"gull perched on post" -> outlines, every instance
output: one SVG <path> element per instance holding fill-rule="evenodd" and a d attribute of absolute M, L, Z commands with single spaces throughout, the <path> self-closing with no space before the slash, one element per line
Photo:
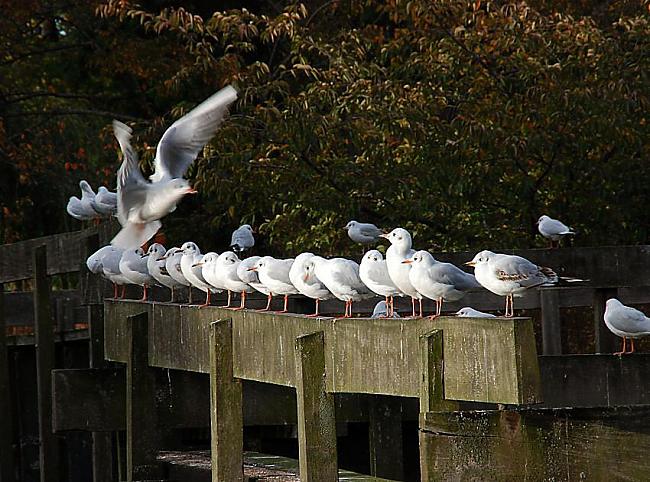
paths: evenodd
<path fill-rule="evenodd" d="M 114 133 L 120 145 L 124 158 L 117 177 L 118 219 L 123 229 L 112 239 L 111 244 L 127 249 L 139 247 L 152 237 L 162 225 L 160 219 L 176 209 L 177 204 L 186 194 L 197 193 L 183 176 L 198 154 L 214 135 L 225 117 L 229 105 L 237 99 L 237 92 L 231 85 L 222 89 L 175 122 L 165 132 L 158 143 L 155 160 L 155 171 L 149 181 L 145 180 L 139 167 L 137 154 L 130 143 L 132 128 L 114 119 L 113 124 Z"/>
<path fill-rule="evenodd" d="M 374 293 L 380 296 L 384 296 L 388 311 L 387 315 L 392 317 L 394 310 L 394 296 L 402 296 L 402 292 L 397 288 L 391 279 L 388 272 L 387 263 L 384 259 L 382 254 L 377 250 L 369 250 L 362 258 L 359 269 L 359 276 L 363 283 Z"/>
<path fill-rule="evenodd" d="M 405 294 L 411 297 L 412 303 L 412 317 L 416 316 L 415 300 L 419 300 L 419 315 L 422 316 L 422 296 L 410 282 L 409 273 L 411 268 L 410 264 L 402 263 L 404 260 L 408 259 L 414 255 L 415 251 L 411 249 L 412 243 L 412 239 L 410 233 L 406 230 L 402 228 L 395 228 L 390 233 L 379 235 L 389 240 L 391 244 L 386 253 L 386 259 L 389 276 L 398 289 Z"/>
<path fill-rule="evenodd" d="M 80 221 L 86 221 L 98 218 L 100 214 L 97 210 L 95 204 L 95 199 L 96 195 L 87 181 L 83 180 L 79 183 L 82 195 L 80 199 L 75 196 L 70 197 L 66 209 L 69 215 Z"/>
<path fill-rule="evenodd" d="M 542 215 L 537 222 L 538 230 L 542 236 L 550 240 L 550 247 L 554 248 L 554 242 L 558 242 L 558 246 L 561 238 L 568 235 L 574 235 L 575 233 L 572 229 L 560 221 L 552 218 L 546 215 Z"/>
<path fill-rule="evenodd" d="M 371 244 L 377 242 L 382 232 L 376 225 L 369 223 L 361 223 L 351 219 L 344 228 L 346 230 L 351 240 L 357 243 L 364 244 Z"/>
<path fill-rule="evenodd" d="M 303 295 L 315 300 L 315 313 L 305 316 L 312 317 L 317 317 L 320 313 L 320 301 L 333 298 L 332 294 L 326 286 L 317 278 L 313 272 L 314 268 L 313 264 L 308 261 L 315 256 L 313 253 L 306 252 L 298 255 L 295 259 L 289 272 L 289 276 L 290 280 L 296 289 Z"/>
<path fill-rule="evenodd" d="M 634 344 L 634 339 L 650 335 L 650 318 L 640 311 L 631 307 L 624 305 L 617 299 L 613 298 L 606 301 L 606 308 L 604 316 L 604 321 L 608 329 L 616 335 L 623 338 L 623 344 L 621 352 L 613 353 L 616 355 L 629 354 L 634 353 L 635 349 Z M 631 348 L 630 352 L 626 351 L 626 338 L 630 338 Z"/>

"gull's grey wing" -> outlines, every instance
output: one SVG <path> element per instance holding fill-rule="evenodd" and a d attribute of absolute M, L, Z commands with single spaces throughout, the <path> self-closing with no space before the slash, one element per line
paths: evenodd
<path fill-rule="evenodd" d="M 202 149 L 214 135 L 226 115 L 229 105 L 237 99 L 237 91 L 231 86 L 227 86 L 219 91 L 203 102 L 187 114 L 176 121 L 167 129 L 158 143 L 155 161 L 155 172 L 150 178 L 154 183 L 164 179 L 181 178 Z"/>
<path fill-rule="evenodd" d="M 431 279 L 448 285 L 453 285 L 458 290 L 462 291 L 474 288 L 482 287 L 476 280 L 474 276 L 465 272 L 451 263 L 438 262 L 432 268 L 430 274 Z"/>
<path fill-rule="evenodd" d="M 334 269 L 330 268 L 332 273 L 332 278 L 335 283 L 343 286 L 347 286 L 355 290 L 360 294 L 365 294 L 370 293 L 370 291 L 361 280 L 359 276 L 359 265 L 354 261 L 341 258 L 335 258 L 329 261 L 329 263 L 333 263 L 337 266 Z"/>
<path fill-rule="evenodd" d="M 547 234 L 552 235 L 563 234 L 567 234 L 571 232 L 571 229 L 563 223 L 560 220 L 550 219 L 543 223 L 543 231 Z"/>
<path fill-rule="evenodd" d="M 518 256 L 510 255 L 502 255 L 493 261 L 493 266 L 497 279 L 504 281 L 511 281 L 519 283 L 522 287 L 531 287 L 541 285 L 558 276 L 552 270 L 538 266 L 526 259 Z"/>
<path fill-rule="evenodd" d="M 359 231 L 362 235 L 376 238 L 377 237 L 383 232 L 373 224 L 365 223 L 359 225 Z"/>
<path fill-rule="evenodd" d="M 380 284 L 388 289 L 394 289 L 395 291 L 399 291 L 389 276 L 385 260 L 382 262 L 376 262 L 368 263 L 367 273 L 368 277 L 376 283 Z"/>
<path fill-rule="evenodd" d="M 117 139 L 123 154 L 124 158 L 117 175 L 117 192 L 118 218 L 123 227 L 126 223 L 130 210 L 134 207 L 142 205 L 146 196 L 144 186 L 145 188 L 146 182 L 140 170 L 137 155 L 130 142 L 132 129 L 120 121 L 114 120 L 113 125 L 114 134 Z"/>
<path fill-rule="evenodd" d="M 295 259 L 291 258 L 287 259 L 275 259 L 272 265 L 272 269 L 267 270 L 267 276 L 270 278 L 280 282 L 291 284 L 289 273 L 294 260 Z"/>

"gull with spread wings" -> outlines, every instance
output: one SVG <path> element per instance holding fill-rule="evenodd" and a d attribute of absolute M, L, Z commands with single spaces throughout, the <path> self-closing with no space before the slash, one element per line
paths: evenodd
<path fill-rule="evenodd" d="M 114 133 L 120 145 L 124 158 L 117 176 L 118 219 L 123 229 L 112 239 L 111 244 L 126 249 L 135 249 L 150 239 L 162 225 L 160 219 L 176 209 L 176 205 L 185 195 L 196 192 L 183 177 L 186 171 L 204 147 L 215 134 L 226 114 L 229 106 L 237 99 L 237 91 L 230 85 L 219 91 L 172 124 L 164 133 L 157 146 L 155 161 L 155 170 L 149 181 L 145 180 L 139 167 L 137 155 L 130 142 L 132 131 L 130 127 L 116 120 L 113 121 Z"/>

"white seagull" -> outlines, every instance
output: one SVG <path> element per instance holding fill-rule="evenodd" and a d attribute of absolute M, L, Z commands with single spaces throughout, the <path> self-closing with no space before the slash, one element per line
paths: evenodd
<path fill-rule="evenodd" d="M 151 276 L 160 284 L 170 289 L 171 293 L 171 297 L 170 302 L 174 302 L 175 296 L 174 298 L 175 289 L 185 285 L 180 283 L 169 274 L 166 267 L 167 258 L 166 257 L 166 249 L 160 243 L 153 243 L 149 248 L 147 252 L 148 256 L 147 261 L 147 267 Z"/>
<path fill-rule="evenodd" d="M 465 272 L 451 263 L 439 262 L 427 251 L 422 250 L 416 252 L 411 258 L 401 262 L 412 266 L 409 275 L 410 282 L 419 293 L 425 297 L 434 300 L 436 304 L 436 312 L 433 318 L 441 315 L 443 301 L 456 301 L 464 297 L 467 291 L 482 287 L 473 275 Z"/>
<path fill-rule="evenodd" d="M 499 254 L 486 250 L 476 254 L 473 259 L 465 264 L 474 267 L 476 280 L 484 287 L 495 294 L 506 297 L 505 317 L 514 317 L 513 296 L 522 296 L 526 290 L 537 287 L 553 285 L 559 281 L 559 277 L 551 268 L 539 266 L 522 257 L 513 255 Z M 579 281 L 578 279 L 566 279 L 570 281 Z"/>
<path fill-rule="evenodd" d="M 113 248 L 106 254 L 102 258 L 102 272 L 105 278 L 109 279 L 114 285 L 114 298 L 117 298 L 117 285 L 122 287 L 120 298 L 123 299 L 125 295 L 126 284 L 130 284 L 130 282 L 121 272 L 119 265 L 124 250 L 123 249 L 111 246 Z"/>
<path fill-rule="evenodd" d="M 100 186 L 96 195 L 94 199 L 94 207 L 97 212 L 105 216 L 114 216 L 117 212 L 117 197 L 116 193 L 112 193 L 104 186 Z"/>
<path fill-rule="evenodd" d="M 69 215 L 78 220 L 85 221 L 92 220 L 98 218 L 99 214 L 95 207 L 95 193 L 92 189 L 87 181 L 83 180 L 79 183 L 82 194 L 81 199 L 74 196 L 70 197 L 66 209 Z"/>
<path fill-rule="evenodd" d="M 620 355 L 634 353 L 635 349 L 634 344 L 634 339 L 650 335 L 650 318 L 640 311 L 631 307 L 624 305 L 617 299 L 613 298 L 606 301 L 606 308 L 604 316 L 604 320 L 607 327 L 611 332 L 618 336 L 623 338 L 623 346 L 621 351 L 613 354 Z M 631 347 L 630 352 L 626 351 L 626 339 L 630 337 Z"/>
<path fill-rule="evenodd" d="M 345 313 L 341 318 L 348 318 L 352 317 L 352 306 L 353 302 L 374 296 L 362 281 L 359 276 L 359 265 L 354 261 L 342 258 L 325 259 L 319 256 L 313 256 L 306 261 L 306 265 L 310 265 L 314 268 L 309 270 L 310 275 L 306 279 L 310 282 L 313 276 L 320 280 L 334 296 L 340 300 L 345 302 Z"/>
<path fill-rule="evenodd" d="M 148 287 L 153 284 L 155 280 L 149 273 L 147 266 L 147 256 L 140 247 L 136 249 L 126 249 L 122 254 L 119 264 L 119 268 L 122 275 L 132 284 L 143 286 L 143 296 L 140 301 L 148 301 Z"/>
<path fill-rule="evenodd" d="M 554 248 L 554 242 L 559 242 L 562 237 L 569 235 L 574 235 L 575 233 L 572 229 L 560 221 L 552 218 L 546 215 L 542 215 L 537 222 L 538 230 L 542 236 L 550 240 L 550 247 Z"/>
<path fill-rule="evenodd" d="M 276 259 L 270 256 L 264 256 L 258 260 L 256 264 L 248 270 L 253 271 L 257 271 L 260 281 L 269 291 L 269 302 L 266 309 L 261 311 L 267 311 L 270 306 L 270 301 L 274 295 L 284 295 L 284 302 L 283 309 L 277 313 L 284 313 L 288 311 L 288 295 L 293 294 L 298 294 L 298 290 L 293 285 L 289 277 L 289 273 L 294 260 L 293 258 L 287 259 Z"/>
<path fill-rule="evenodd" d="M 257 291 L 267 296 L 267 305 L 264 311 L 269 311 L 272 296 L 269 290 L 260 282 L 258 274 L 256 270 L 252 270 L 261 258 L 260 256 L 252 256 L 241 261 L 237 268 L 237 274 L 241 281 L 247 284 Z"/>
<path fill-rule="evenodd" d="M 235 253 L 241 253 L 244 251 L 253 247 L 255 243 L 254 234 L 252 227 L 248 224 L 244 224 L 237 229 L 232 233 L 230 247 Z"/>
<path fill-rule="evenodd" d="M 237 99 L 237 92 L 231 85 L 219 91 L 172 124 L 165 132 L 158 143 L 155 160 L 155 172 L 150 178 L 151 182 L 145 180 L 140 170 L 137 155 L 130 143 L 132 129 L 119 121 L 113 121 L 114 134 L 120 145 L 124 158 L 117 177 L 118 218 L 123 228 L 113 239 L 111 244 L 125 248 L 134 248 L 142 245 L 156 233 L 161 226 L 160 219 L 176 209 L 177 203 L 187 194 L 196 192 L 183 177 L 186 171 L 204 147 L 215 134 L 227 112 L 228 106 Z"/>
<path fill-rule="evenodd" d="M 378 250 L 371 250 L 365 253 L 360 264 L 359 275 L 363 283 L 374 293 L 380 296 L 384 296 L 388 308 L 388 312 L 387 316 L 392 316 L 394 311 L 394 304 L 393 297 L 403 295 L 392 280 L 389 275 L 386 261 Z"/>
<path fill-rule="evenodd" d="M 344 229 L 346 230 L 351 240 L 357 243 L 364 244 L 371 244 L 377 242 L 382 233 L 382 232 L 376 225 L 369 223 L 360 223 L 354 220 L 348 222 Z"/>
<path fill-rule="evenodd" d="M 398 314 L 394 312 L 390 316 L 388 313 L 388 309 L 386 301 L 382 300 L 377 303 L 374 308 L 371 318 L 375 319 L 378 318 L 399 318 Z"/>
<path fill-rule="evenodd" d="M 250 293 L 254 290 L 249 284 L 242 281 L 237 274 L 238 267 L 241 261 L 235 253 L 230 251 L 226 251 L 220 255 L 217 261 L 218 268 L 221 272 L 221 278 L 223 282 L 223 285 L 228 292 L 228 302 L 226 308 L 230 308 L 231 298 L 231 293 L 234 292 L 241 293 L 240 306 L 236 308 L 231 308 L 234 310 L 240 310 L 245 308 L 246 293 Z"/>
<path fill-rule="evenodd" d="M 101 248 L 87 258 L 86 264 L 90 272 L 101 275 L 113 283 L 114 291 L 114 298 L 118 298 L 118 292 L 117 288 L 118 284 L 123 286 L 128 281 L 119 274 L 119 260 L 123 251 L 110 245 L 108 245 Z M 105 265 L 111 266 L 115 266 L 116 272 L 116 279 L 105 271 Z"/>
<path fill-rule="evenodd" d="M 192 242 L 185 242 L 182 246 L 183 255 L 181 259 L 181 270 L 184 276 L 191 285 L 206 293 L 206 300 L 200 307 L 210 306 L 211 294 L 215 289 L 204 279 L 202 272 L 202 264 L 205 256 L 201 254 L 200 250 L 196 244 Z M 212 255 L 216 258 L 216 253 L 207 253 Z"/>
<path fill-rule="evenodd" d="M 386 253 L 386 259 L 389 276 L 398 289 L 406 295 L 411 297 L 412 301 L 412 317 L 416 316 L 415 300 L 419 300 L 419 316 L 422 316 L 422 296 L 411 283 L 409 277 L 410 265 L 401 262 L 409 258 L 416 252 L 411 248 L 412 244 L 412 239 L 410 233 L 406 230 L 402 228 L 395 228 L 390 233 L 380 235 L 389 240 L 391 244 Z"/>
<path fill-rule="evenodd" d="M 494 314 L 487 313 L 476 310 L 470 307 L 463 307 L 454 314 L 459 317 L 483 318 L 497 318 Z"/>
<path fill-rule="evenodd" d="M 183 275 L 181 267 L 181 263 L 183 252 L 181 248 L 177 247 L 173 247 L 168 250 L 164 256 L 166 272 L 180 285 L 188 287 L 189 295 L 189 303 L 192 303 L 192 293 L 191 284 Z"/>
<path fill-rule="evenodd" d="M 306 316 L 311 317 L 315 317 L 319 316 L 319 309 L 320 301 L 333 298 L 332 294 L 327 288 L 316 276 L 313 272 L 315 266 L 311 263 L 308 263 L 309 259 L 313 258 L 315 254 L 306 252 L 300 254 L 296 257 L 292 266 L 289 272 L 289 277 L 291 282 L 298 291 L 305 296 L 315 300 L 315 313 Z"/>

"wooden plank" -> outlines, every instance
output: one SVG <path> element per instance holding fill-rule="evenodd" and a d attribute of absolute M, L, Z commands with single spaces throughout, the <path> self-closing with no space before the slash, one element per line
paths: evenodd
<path fill-rule="evenodd" d="M 13 481 L 15 478 L 15 459 L 13 446 L 14 444 L 12 395 L 13 393 L 9 373 L 9 360 L 6 339 L 6 328 L 4 303 L 5 299 L 4 290 L 4 286 L 0 282 L 0 395 L 0 415 L 0 456 L 0 482 Z"/>
<path fill-rule="evenodd" d="M 509 404 L 526 404 L 539 402 L 541 398 L 541 389 L 535 342 L 531 319 L 527 318 L 467 318 L 441 317 L 436 320 L 438 328 L 443 330 L 445 352 L 444 357 L 444 387 L 446 399 Z"/>
<path fill-rule="evenodd" d="M 646 407 L 626 410 L 614 409 L 525 409 L 513 411 L 484 411 L 426 414 L 421 420 L 420 440 L 424 446 L 424 464 L 431 467 L 423 481 L 447 480 L 647 480 L 650 466 L 646 453 L 650 450 L 650 410 Z"/>
<path fill-rule="evenodd" d="M 539 294 L 540 298 L 542 326 L 542 343 L 544 355 L 560 355 L 562 352 L 562 336 L 559 297 L 559 290 L 552 288 L 540 289 Z"/>
<path fill-rule="evenodd" d="M 370 399 L 369 420 L 369 440 L 370 462 L 370 473 L 374 476 L 397 480 L 404 480 L 402 410 L 399 398 L 387 396 L 374 396 Z"/>
<path fill-rule="evenodd" d="M 32 263 L 34 270 L 34 310 L 36 345 L 37 384 L 40 451 L 39 461 L 41 482 L 59 479 L 58 454 L 58 442 L 52 431 L 52 376 L 51 372 L 54 367 L 55 358 L 54 347 L 54 328 L 50 308 L 50 283 L 47 273 L 47 253 L 45 245 L 34 248 Z"/>
<path fill-rule="evenodd" d="M 47 264 L 46 271 L 48 275 L 52 275 L 79 271 L 79 266 L 82 256 L 81 250 L 83 239 L 92 234 L 98 233 L 101 245 L 106 244 L 116 229 L 116 222 L 104 222 L 99 226 L 79 231 L 48 236 L 10 244 L 0 245 L 0 283 L 5 283 L 33 278 L 32 252 L 34 248 L 45 245 L 47 252 Z"/>
<path fill-rule="evenodd" d="M 137 315 L 129 316 L 126 324 L 127 336 L 129 341 L 126 374 L 126 475 L 128 482 L 144 479 L 161 478 L 161 469 L 156 460 L 156 456 L 161 447 L 161 431 L 155 407 L 156 399 L 156 390 L 155 375 L 148 365 L 148 317 L 146 312 Z"/>
<path fill-rule="evenodd" d="M 297 337 L 295 343 L 296 382 L 300 476 L 301 482 L 309 482 L 332 481 L 338 480 L 336 437 L 336 424 L 334 410 L 334 399 L 333 394 L 327 392 L 325 368 L 325 334 L 321 331 L 314 333 Z"/>
<path fill-rule="evenodd" d="M 108 368 L 92 369 L 66 369 L 53 371 L 53 428 L 55 432 L 72 430 L 95 431 L 116 431 L 125 429 L 126 411 L 125 372 L 123 368 Z"/>
<path fill-rule="evenodd" d="M 623 407 L 645 405 L 650 405 L 650 387 L 647 382 L 650 371 L 650 354 L 638 354 L 620 357 L 607 354 L 598 355 L 588 354 L 584 355 L 545 356 L 539 357 L 544 401 L 543 405 L 547 407 Z"/>
<path fill-rule="evenodd" d="M 211 442 L 212 482 L 228 481 L 243 481 L 243 422 L 242 391 L 241 382 L 233 377 L 233 333 L 231 320 L 215 321 L 210 324 L 210 360 Z"/>
<path fill-rule="evenodd" d="M 617 289 L 610 289 L 605 288 L 595 290 L 593 302 L 594 312 L 595 348 L 595 353 L 612 353 L 620 350 L 621 339 L 617 337 L 609 331 L 604 322 L 604 317 L 606 302 L 609 298 L 615 298 L 618 296 Z"/>

